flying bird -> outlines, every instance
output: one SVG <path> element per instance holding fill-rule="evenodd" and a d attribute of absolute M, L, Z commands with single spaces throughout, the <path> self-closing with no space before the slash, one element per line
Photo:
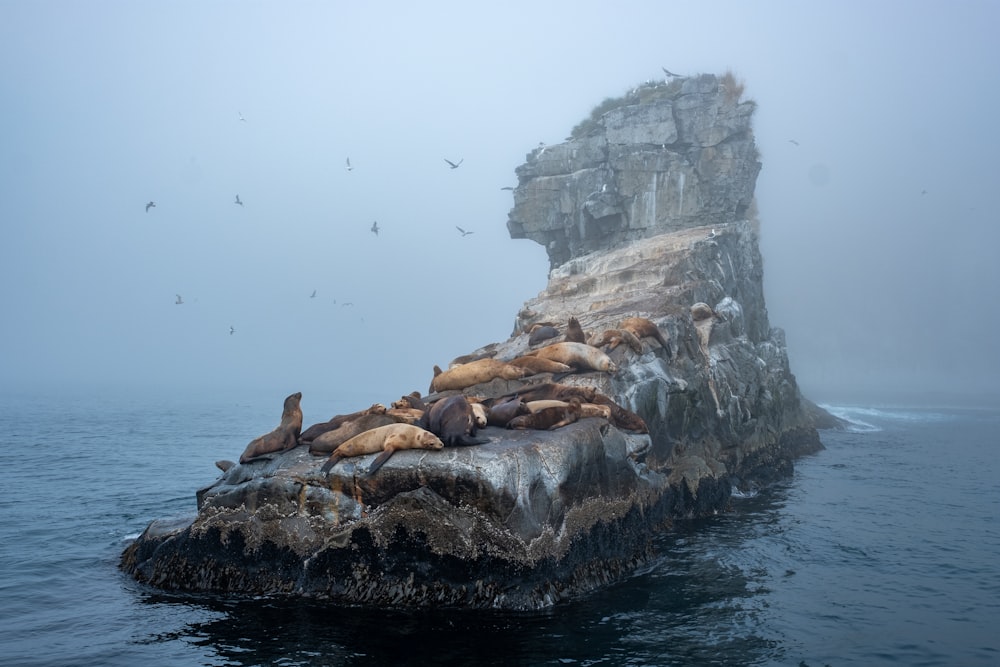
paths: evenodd
<path fill-rule="evenodd" d="M 925 195 L 927 194 L 927 190 L 922 188 L 921 195 Z"/>
<path fill-rule="evenodd" d="M 460 159 L 457 163 L 455 163 L 445 158 L 444 161 L 447 162 L 451 169 L 456 169 L 461 165 L 464 160 L 464 158 Z"/>
<path fill-rule="evenodd" d="M 148 210 L 152 207 L 156 206 L 154 201 L 150 201 L 146 204 L 145 209 L 145 210 L 148 214 Z"/>
<path fill-rule="evenodd" d="M 799 142 L 797 141 L 798 140 L 792 139 L 787 140 L 791 143 L 796 146 L 799 146 Z"/>
<path fill-rule="evenodd" d="M 240 199 L 239 195 L 237 193 L 234 203 L 238 205 L 243 206 L 243 202 Z"/>
<path fill-rule="evenodd" d="M 345 167 L 347 171 L 352 171 L 353 169 L 349 158 L 350 157 L 346 158 L 346 165 Z"/>
<path fill-rule="evenodd" d="M 666 76 L 669 77 L 680 77 L 680 75 L 675 73 L 671 72 L 664 67 L 660 66 Z"/>
<path fill-rule="evenodd" d="M 341 304 L 342 307 L 347 306 L 353 306 L 353 302 L 346 302 Z"/>
<path fill-rule="evenodd" d="M 316 296 L 316 290 L 313 290 L 312 295 L 311 293 L 310 298 L 315 298 Z"/>
<path fill-rule="evenodd" d="M 456 225 L 456 229 L 458 229 L 462 235 L 464 237 L 475 232 L 471 231 L 466 231 L 460 227 Z"/>
<path fill-rule="evenodd" d="M 238 111 L 238 117 L 240 121 L 245 122 L 246 122 L 246 120 L 243 116 L 241 112 Z"/>
<path fill-rule="evenodd" d="M 177 294 L 176 297 L 175 305 L 179 305 L 183 304 L 183 301 L 181 295 Z"/>
<path fill-rule="evenodd" d="M 377 221 L 374 221 L 372 227 L 369 229 L 377 236 L 379 233 L 380 229 L 378 225 Z"/>
<path fill-rule="evenodd" d="M 230 335 L 233 335 L 235 331 L 235 330 L 233 326 L 231 326 L 229 331 Z"/>
<path fill-rule="evenodd" d="M 501 190 L 506 190 L 513 191 L 514 189 L 514 187 L 510 186 L 501 187 Z"/>

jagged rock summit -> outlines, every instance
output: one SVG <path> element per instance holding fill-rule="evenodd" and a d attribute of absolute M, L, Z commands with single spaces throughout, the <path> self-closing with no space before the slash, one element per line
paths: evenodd
<path fill-rule="evenodd" d="M 198 515 L 183 520 L 154 521 L 122 555 L 122 569 L 141 581 L 170 590 L 309 596 L 345 603 L 385 606 L 449 606 L 521 609 L 544 607 L 628 575 L 652 556 L 652 537 L 674 519 L 725 510 L 734 488 L 748 489 L 791 473 L 793 458 L 820 448 L 810 404 L 802 398 L 789 367 L 782 332 L 770 326 L 763 295 L 762 266 L 752 208 L 754 183 L 760 167 L 750 125 L 753 103 L 740 101 L 739 84 L 730 76 L 705 75 L 642 88 L 604 105 L 565 144 L 535 149 L 517 171 L 520 181 L 508 224 L 512 237 L 533 239 L 547 246 L 552 267 L 547 288 L 517 313 L 512 336 L 469 353 L 506 361 L 562 339 L 572 316 L 596 345 L 602 337 L 616 370 L 573 372 L 558 382 L 608 397 L 624 412 L 642 419 L 642 424 L 591 416 L 551 431 L 486 428 L 487 445 L 396 452 L 373 476 L 366 473 L 374 455 L 343 459 L 326 476 L 319 470 L 324 461 L 302 447 L 228 468 L 218 480 L 197 492 Z M 516 392 L 531 393 L 558 378 L 546 373 L 515 380 L 496 379 L 460 390 L 467 395 L 489 399 Z M 631 316 L 653 321 L 659 335 L 626 336 L 622 331 Z M 529 333 L 535 324 L 556 325 L 560 336 L 533 344 Z M 425 396 L 430 401 L 459 392 Z"/>

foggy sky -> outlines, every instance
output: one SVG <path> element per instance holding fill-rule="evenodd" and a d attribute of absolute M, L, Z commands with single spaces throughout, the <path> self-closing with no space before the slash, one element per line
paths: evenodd
<path fill-rule="evenodd" d="M 510 335 L 518 308 L 546 285 L 548 262 L 541 245 L 509 238 L 506 226 L 516 168 L 539 142 L 558 143 L 603 99 L 662 75 L 661 66 L 685 74 L 735 72 L 758 105 L 754 124 L 763 167 L 756 187 L 770 324 L 785 329 L 793 371 L 806 395 L 820 401 L 950 401 L 959 396 L 997 405 L 996 287 L 1000 284 L 995 196 L 1000 180 L 997 108 L 999 4 L 989 3 L 625 2 L 503 3 L 23 2 L 0 0 L 0 230 L 0 390 L 119 387 L 187 391 L 197 388 L 276 397 L 302 390 L 303 401 L 358 397 L 359 407 L 428 387 L 433 366 Z M 452 171 L 443 159 L 465 162 Z"/>

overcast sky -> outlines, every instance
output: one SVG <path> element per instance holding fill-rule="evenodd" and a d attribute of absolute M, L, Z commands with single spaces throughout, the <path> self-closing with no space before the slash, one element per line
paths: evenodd
<path fill-rule="evenodd" d="M 60 387 L 207 388 L 282 397 L 297 390 L 309 396 L 394 398 L 429 384 L 432 366 L 509 335 L 519 306 L 546 286 L 548 263 L 541 245 L 509 238 L 506 226 L 515 169 L 538 142 L 557 143 L 601 101 L 668 70 L 688 74 L 734 70 L 758 105 L 754 127 L 764 166 L 757 184 L 769 319 L 786 331 L 791 364 L 805 393 L 819 401 L 906 400 L 968 395 L 998 403 L 997 293 L 1000 277 L 995 199 L 1000 182 L 998 2 L 371 2 L 0 2 L 0 304 L 0 385 L 8 389 Z M 443 160 L 465 160 L 453 171 Z"/>

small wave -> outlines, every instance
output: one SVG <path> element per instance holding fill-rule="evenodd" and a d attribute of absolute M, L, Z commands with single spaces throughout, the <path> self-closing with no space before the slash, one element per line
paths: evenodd
<path fill-rule="evenodd" d="M 882 431 L 881 427 L 861 419 L 862 415 L 867 418 L 877 415 L 878 411 L 866 408 L 860 408 L 839 406 L 821 405 L 821 407 L 835 417 L 841 420 L 847 424 L 844 430 L 856 433 L 865 433 Z"/>
<path fill-rule="evenodd" d="M 759 492 L 757 488 L 752 488 L 745 490 L 741 490 L 736 486 L 731 487 L 731 497 L 737 499 L 748 499 L 756 497 Z"/>
<path fill-rule="evenodd" d="M 867 420 L 877 421 L 900 422 L 912 424 L 917 423 L 928 423 L 945 421 L 953 418 L 953 416 L 941 411 L 922 408 L 894 407 L 883 407 L 839 406 L 823 405 L 822 407 L 831 414 L 849 423 L 847 430 L 853 432 L 866 432 L 881 431 L 883 428 Z"/>

